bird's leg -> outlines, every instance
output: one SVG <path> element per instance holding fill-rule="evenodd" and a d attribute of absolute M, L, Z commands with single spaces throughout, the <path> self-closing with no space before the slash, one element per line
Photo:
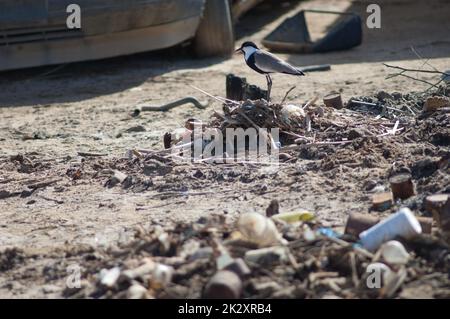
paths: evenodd
<path fill-rule="evenodd" d="M 267 101 L 270 102 L 270 97 L 272 85 L 272 81 L 270 75 L 268 74 L 266 74 L 267 86 L 268 87 L 267 94 Z"/>

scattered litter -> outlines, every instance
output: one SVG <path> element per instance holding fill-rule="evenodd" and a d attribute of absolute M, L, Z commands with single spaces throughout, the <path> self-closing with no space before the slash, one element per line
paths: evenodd
<path fill-rule="evenodd" d="M 313 213 L 306 211 L 293 211 L 295 212 L 290 212 L 278 214 L 273 216 L 272 219 L 277 220 L 281 220 L 288 223 L 304 222 L 308 222 L 312 221 L 315 217 Z"/>
<path fill-rule="evenodd" d="M 421 225 L 413 214 L 407 207 L 402 208 L 396 213 L 383 220 L 367 230 L 363 231 L 359 236 L 363 247 L 370 251 L 377 250 L 381 244 L 398 236 L 408 239 L 418 235 L 422 232 Z"/>
<path fill-rule="evenodd" d="M 121 271 L 119 267 L 115 267 L 108 270 L 107 269 L 103 269 L 100 273 L 100 278 L 101 284 L 109 288 L 112 288 L 116 283 L 119 278 Z"/>
<path fill-rule="evenodd" d="M 256 213 L 245 213 L 240 216 L 237 224 L 240 232 L 249 240 L 256 243 L 261 247 L 267 246 L 275 244 L 282 244 L 286 242 L 281 236 L 272 220 L 260 214 Z"/>
<path fill-rule="evenodd" d="M 399 265 L 403 265 L 407 263 L 410 258 L 410 256 L 403 245 L 403 244 L 396 240 L 392 240 L 385 243 L 381 246 L 380 251 L 381 256 L 386 263 L 390 264 Z"/>

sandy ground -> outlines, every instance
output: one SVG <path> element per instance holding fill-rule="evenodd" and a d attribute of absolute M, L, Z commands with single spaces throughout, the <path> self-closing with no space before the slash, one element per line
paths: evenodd
<path fill-rule="evenodd" d="M 225 75 L 231 73 L 246 77 L 249 82 L 265 87 L 265 79 L 245 66 L 241 55 L 227 60 L 214 59 L 196 60 L 178 48 L 95 62 L 71 64 L 48 74 L 54 67 L 0 73 L 0 190 L 22 190 L 24 185 L 58 177 L 58 182 L 35 192 L 29 197 L 13 197 L 0 200 L 0 248 L 17 247 L 40 251 L 52 251 L 70 245 L 87 244 L 105 246 L 118 241 L 127 241 L 136 226 L 175 220 L 194 220 L 201 216 L 226 211 L 232 215 L 248 211 L 264 211 L 272 199 L 279 199 L 283 210 L 303 208 L 313 211 L 332 226 L 341 226 L 347 213 L 367 211 L 370 205 L 368 194 L 363 188 L 360 174 L 343 174 L 339 182 L 329 184 L 330 176 L 305 172 L 295 180 L 297 187 L 279 188 L 275 180 L 292 178 L 296 173 L 291 171 L 268 174 L 248 185 L 238 179 L 225 185 L 209 187 L 201 179 L 198 183 L 186 182 L 189 191 L 208 190 L 213 192 L 206 195 L 160 198 L 156 189 L 136 193 L 116 188 L 104 188 L 105 179 L 82 178 L 77 180 L 70 179 L 70 172 L 80 167 L 82 159 L 76 152 L 106 153 L 105 161 L 122 156 L 131 148 L 162 149 L 162 134 L 181 126 L 190 117 L 208 120 L 214 110 L 220 110 L 221 106 L 212 99 L 206 111 L 185 105 L 165 113 L 145 113 L 135 118 L 129 115 L 138 105 L 163 103 L 191 95 L 203 100 L 209 99 L 188 85 L 194 85 L 214 95 L 225 96 Z M 295 65 L 332 64 L 331 71 L 311 73 L 302 79 L 275 74 L 272 95 L 273 100 L 281 100 L 288 88 L 297 85 L 288 100 L 293 103 L 303 103 L 317 95 L 321 97 L 332 91 L 340 91 L 345 101 L 354 96 L 371 95 L 381 90 L 403 92 L 427 89 L 426 84 L 398 77 L 390 80 L 384 79 L 392 71 L 383 66 L 382 62 L 417 68 L 423 67 L 424 61 L 412 52 L 411 45 L 435 67 L 441 70 L 450 69 L 450 5 L 443 0 L 423 1 L 378 1 L 382 8 L 382 28 L 371 30 L 364 27 L 364 43 L 360 47 L 344 52 L 310 55 L 279 55 Z M 242 18 L 236 28 L 238 43 L 250 39 L 257 43 L 284 19 L 302 8 L 313 8 L 358 11 L 364 18 L 367 1 L 332 1 L 315 0 L 302 3 L 293 2 L 285 5 L 263 5 Z M 13 275 L 0 271 L 0 297 L 51 296 L 59 288 L 42 289 L 42 279 L 25 286 L 26 279 L 13 281 Z M 19 154 L 31 158 L 34 166 L 30 171 L 24 171 L 11 164 L 10 157 Z M 313 29 L 319 30 L 325 25 L 323 20 L 310 18 Z M 43 267 L 44 259 L 27 264 L 28 270 Z M 137 125 L 145 127 L 145 132 L 126 132 Z M 262 185 L 267 187 L 263 193 L 251 191 Z M 183 180 L 174 180 L 171 185 L 183 186 Z M 224 196 L 224 190 L 236 190 L 229 196 Z M 436 77 L 420 75 L 424 80 L 432 80 Z"/>

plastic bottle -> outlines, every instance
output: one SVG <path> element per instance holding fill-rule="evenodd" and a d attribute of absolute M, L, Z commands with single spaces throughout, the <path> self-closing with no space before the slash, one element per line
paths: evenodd
<path fill-rule="evenodd" d="M 408 239 L 418 235 L 423 231 L 420 224 L 409 208 L 404 207 L 394 214 L 370 228 L 360 234 L 360 240 L 363 247 L 368 250 L 373 251 L 377 250 L 383 243 L 393 239 L 398 236 Z"/>

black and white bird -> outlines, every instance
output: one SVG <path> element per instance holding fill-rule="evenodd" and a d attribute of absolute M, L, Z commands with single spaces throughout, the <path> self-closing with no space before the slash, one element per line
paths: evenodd
<path fill-rule="evenodd" d="M 299 76 L 305 75 L 302 71 L 295 67 L 282 60 L 276 56 L 266 51 L 262 50 L 257 47 L 255 43 L 248 41 L 243 43 L 241 47 L 234 52 L 242 52 L 247 65 L 251 68 L 257 72 L 261 74 L 265 74 L 268 88 L 267 93 L 267 100 L 270 101 L 270 96 L 272 85 L 272 80 L 270 76 L 271 73 L 281 73 Z"/>

